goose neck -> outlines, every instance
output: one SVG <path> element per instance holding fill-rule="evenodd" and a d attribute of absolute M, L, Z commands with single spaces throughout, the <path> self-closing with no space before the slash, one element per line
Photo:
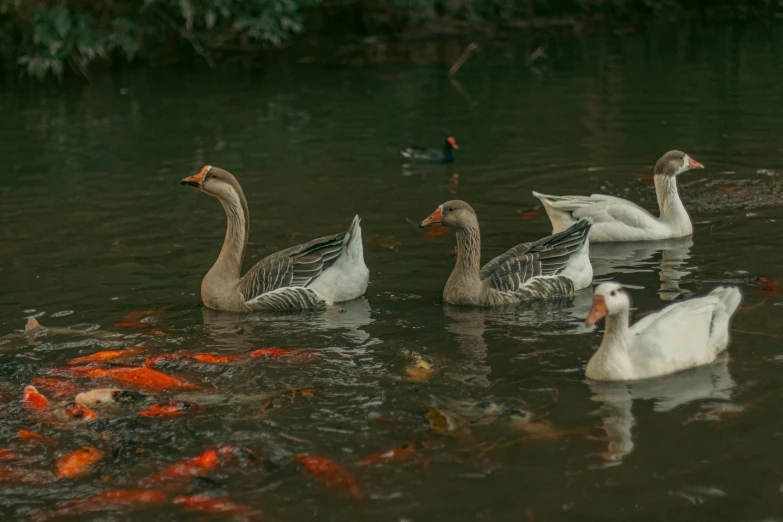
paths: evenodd
<path fill-rule="evenodd" d="M 246 201 L 241 189 L 234 189 L 218 197 L 225 211 L 227 219 L 227 226 L 224 242 L 217 260 L 206 277 L 214 277 L 224 280 L 235 281 L 239 280 L 245 251 L 249 235 L 249 214 Z"/>
<path fill-rule="evenodd" d="M 599 350 L 604 351 L 616 351 L 627 352 L 628 346 L 629 314 L 627 310 L 620 313 L 606 316 L 605 323 L 605 330 L 603 339 L 601 344 Z"/>
<path fill-rule="evenodd" d="M 457 238 L 456 259 L 456 263 L 454 272 L 465 276 L 479 278 L 480 270 L 481 243 L 480 232 L 477 226 L 475 227 L 471 226 L 458 229 L 456 234 Z"/>
<path fill-rule="evenodd" d="M 657 174 L 654 178 L 657 198 L 660 211 L 660 220 L 674 224 L 683 223 L 690 223 L 689 217 L 679 196 L 677 185 L 676 176 Z"/>

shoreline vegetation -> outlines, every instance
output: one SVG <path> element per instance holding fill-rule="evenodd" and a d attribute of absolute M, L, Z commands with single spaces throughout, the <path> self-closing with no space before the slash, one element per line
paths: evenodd
<path fill-rule="evenodd" d="M 412 42 L 443 38 L 468 37 L 487 40 L 510 34 L 538 31 L 569 31 L 575 34 L 589 34 L 596 31 L 622 35 L 633 31 L 651 21 L 694 20 L 771 22 L 783 19 L 783 0 L 141 0 L 78 0 L 67 2 L 55 0 L 0 0 L 0 69 L 6 74 L 41 80 L 76 75 L 90 80 L 94 71 L 131 64 L 152 66 L 194 57 L 212 68 L 223 62 L 250 55 L 264 57 L 292 53 L 308 55 L 323 53 L 323 48 L 355 48 L 386 42 Z"/>

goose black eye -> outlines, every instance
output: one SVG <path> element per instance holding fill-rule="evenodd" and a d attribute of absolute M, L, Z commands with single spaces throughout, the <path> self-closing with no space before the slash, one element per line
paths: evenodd
<path fill-rule="evenodd" d="M 454 208 L 453 207 L 449 207 L 448 210 L 449 211 L 454 211 Z"/>
<path fill-rule="evenodd" d="M 616 291 L 612 290 L 614 291 L 611 291 L 610 295 L 613 296 L 617 295 L 616 294 Z"/>

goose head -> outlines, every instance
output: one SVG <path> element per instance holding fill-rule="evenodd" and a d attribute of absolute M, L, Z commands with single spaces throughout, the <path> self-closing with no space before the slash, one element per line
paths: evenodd
<path fill-rule="evenodd" d="M 181 184 L 192 186 L 207 194 L 218 198 L 225 201 L 236 197 L 237 193 L 241 193 L 238 182 L 232 174 L 225 170 L 207 165 L 202 168 L 198 173 L 181 179 Z"/>
<path fill-rule="evenodd" d="M 453 149 L 455 150 L 459 148 L 456 142 L 454 137 L 450 136 L 446 138 L 444 146 L 445 149 Z"/>
<path fill-rule="evenodd" d="M 452 200 L 439 205 L 432 214 L 419 223 L 419 227 L 423 227 L 431 225 L 441 225 L 454 228 L 461 229 L 478 226 L 477 217 L 473 208 L 465 202 L 460 200 Z"/>
<path fill-rule="evenodd" d="M 654 169 L 654 174 L 674 177 L 687 171 L 695 169 L 703 169 L 704 165 L 693 159 L 687 154 L 681 151 L 673 150 L 664 154 L 657 162 Z"/>
<path fill-rule="evenodd" d="M 604 317 L 607 316 L 613 317 L 624 313 L 627 314 L 630 308 L 630 298 L 625 290 L 620 284 L 612 282 L 600 284 L 594 291 L 592 308 L 585 322 L 586 326 L 591 326 Z"/>

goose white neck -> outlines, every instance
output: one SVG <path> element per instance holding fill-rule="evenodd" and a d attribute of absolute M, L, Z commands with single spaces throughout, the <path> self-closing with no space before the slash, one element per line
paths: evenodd
<path fill-rule="evenodd" d="M 619 313 L 611 315 L 607 315 L 605 319 L 605 329 L 604 336 L 598 351 L 620 351 L 624 353 L 628 351 L 629 310 L 625 309 Z"/>
<path fill-rule="evenodd" d="M 692 232 L 692 227 L 690 218 L 679 196 L 676 179 L 676 176 L 657 174 L 654 178 L 655 185 L 658 203 L 660 211 L 660 220 L 677 229 L 687 234 Z"/>

